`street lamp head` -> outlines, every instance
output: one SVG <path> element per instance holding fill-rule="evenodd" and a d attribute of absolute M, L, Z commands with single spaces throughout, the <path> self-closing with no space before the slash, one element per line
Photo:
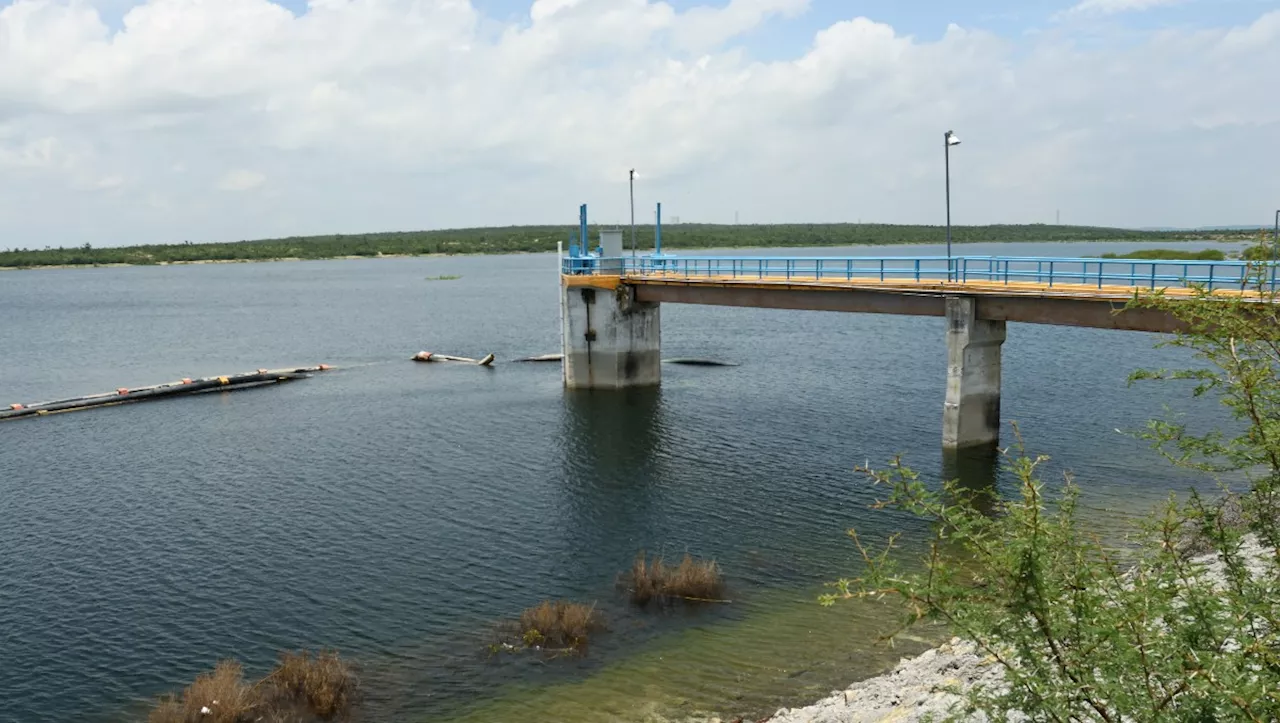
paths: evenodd
<path fill-rule="evenodd" d="M 955 146 L 960 144 L 961 142 L 954 132 L 950 130 L 946 132 L 945 136 L 946 146 Z"/>

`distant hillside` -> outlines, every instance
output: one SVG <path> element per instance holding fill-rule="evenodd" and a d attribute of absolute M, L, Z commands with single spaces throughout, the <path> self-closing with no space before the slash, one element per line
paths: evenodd
<path fill-rule="evenodd" d="M 1190 228 L 1180 227 L 1143 227 L 1138 230 L 1145 231 L 1161 231 L 1184 232 L 1193 232 L 1197 233 L 1221 231 L 1240 231 L 1259 232 L 1267 229 L 1259 225 L 1245 225 L 1234 225 L 1206 226 Z"/>
<path fill-rule="evenodd" d="M 145 264 L 246 260 L 313 259 L 399 255 L 541 252 L 555 250 L 557 241 L 567 241 L 577 229 L 569 226 L 516 226 L 504 227 L 297 237 L 222 243 L 193 243 L 105 248 L 82 247 L 0 252 L 0 267 L 19 268 L 60 265 Z M 876 224 L 793 224 L 747 225 L 676 224 L 663 226 L 664 249 L 755 247 L 807 247 L 944 243 L 944 227 Z M 1145 231 L 1129 229 L 1034 224 L 1029 225 L 953 226 L 954 243 L 1009 242 L 1247 240 L 1258 230 L 1182 231 Z M 653 226 L 637 226 L 637 243 L 642 250 L 653 246 Z"/>

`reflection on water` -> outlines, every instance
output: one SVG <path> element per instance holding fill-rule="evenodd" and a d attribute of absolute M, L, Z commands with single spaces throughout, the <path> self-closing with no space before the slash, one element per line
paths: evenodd
<path fill-rule="evenodd" d="M 952 449 L 942 449 L 941 480 L 956 481 L 958 489 L 970 493 L 969 498 L 980 511 L 987 515 L 993 514 L 998 500 L 998 479 L 1005 461 L 1000 449 L 995 445 L 981 445 L 958 450 Z"/>
<path fill-rule="evenodd" d="M 563 477 L 561 483 L 569 512 L 565 533 L 573 538 L 573 548 L 583 551 L 617 550 L 617 563 L 620 567 L 627 552 L 618 549 L 620 541 L 643 541 L 659 525 L 662 507 L 658 500 L 663 473 L 658 469 L 664 434 L 662 419 L 662 393 L 658 387 L 622 390 L 578 390 L 565 392 L 560 427 Z"/>
<path fill-rule="evenodd" d="M 664 436 L 662 413 L 662 390 L 657 387 L 620 390 L 565 390 L 562 428 L 566 473 L 589 485 L 616 485 L 624 489 L 654 480 L 655 467 Z"/>

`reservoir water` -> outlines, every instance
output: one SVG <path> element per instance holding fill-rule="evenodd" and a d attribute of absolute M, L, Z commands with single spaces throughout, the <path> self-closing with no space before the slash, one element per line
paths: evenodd
<path fill-rule="evenodd" d="M 877 494 L 852 470 L 900 454 L 933 481 L 945 473 L 939 446 L 946 357 L 942 319 L 668 305 L 662 312 L 664 356 L 702 356 L 741 364 L 722 368 L 666 366 L 661 390 L 566 394 L 557 365 L 502 363 L 519 357 L 558 351 L 557 278 L 552 255 L 528 255 L 49 270 L 0 273 L 0 403 L 27 402 L 212 374 L 327 362 L 339 368 L 305 381 L 267 388 L 0 423 L 0 722 L 142 720 L 153 696 L 179 688 L 222 657 L 236 657 L 260 675 L 282 648 L 334 647 L 358 665 L 365 692 L 364 721 L 635 721 L 766 714 L 781 705 L 800 704 L 890 665 L 914 644 L 888 651 L 875 640 L 897 621 L 893 610 L 866 605 L 820 609 L 814 601 L 823 581 L 858 572 L 846 528 L 871 536 L 920 530 L 913 521 L 867 509 Z M 1223 412 L 1206 400 L 1191 406 L 1185 387 L 1125 384 L 1133 368 L 1185 364 L 1186 356 L 1147 334 L 1011 324 L 1004 350 L 1004 419 L 1018 421 L 1031 449 L 1053 456 L 1046 475 L 1075 474 L 1092 521 L 1111 527 L 1198 481 L 1176 471 L 1127 433 L 1169 405 L 1221 424 Z M 641 550 L 717 558 L 727 575 L 731 603 L 662 613 L 633 611 L 614 589 L 615 575 Z M 597 602 L 610 625 L 581 659 L 492 656 L 485 650 L 494 624 L 548 597 Z M 964 245 L 964 254 L 1073 256 L 1139 248 L 1140 244 Z M 940 248 L 900 247 L 767 251 L 790 255 L 936 255 Z M 420 350 L 497 358 L 495 369 L 408 362 Z"/>

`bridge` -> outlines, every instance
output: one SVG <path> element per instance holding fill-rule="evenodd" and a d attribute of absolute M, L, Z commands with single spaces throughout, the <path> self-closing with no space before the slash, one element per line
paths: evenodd
<path fill-rule="evenodd" d="M 570 388 L 609 389 L 658 385 L 661 378 L 660 308 L 662 303 L 677 303 L 946 317 L 948 366 L 942 442 L 949 450 L 998 444 L 1000 421 L 1001 351 L 1008 321 L 1164 333 L 1180 329 L 1178 320 L 1162 310 L 1125 308 L 1139 292 L 1161 290 L 1168 296 L 1191 296 L 1199 286 L 1219 295 L 1258 296 L 1259 264 L 1240 261 L 1143 261 L 1114 259 L 978 256 L 942 257 L 779 257 L 620 255 L 615 239 L 612 255 L 571 255 L 560 259 L 564 385 Z M 1268 264 L 1262 286 L 1276 289 L 1276 265 Z"/>

